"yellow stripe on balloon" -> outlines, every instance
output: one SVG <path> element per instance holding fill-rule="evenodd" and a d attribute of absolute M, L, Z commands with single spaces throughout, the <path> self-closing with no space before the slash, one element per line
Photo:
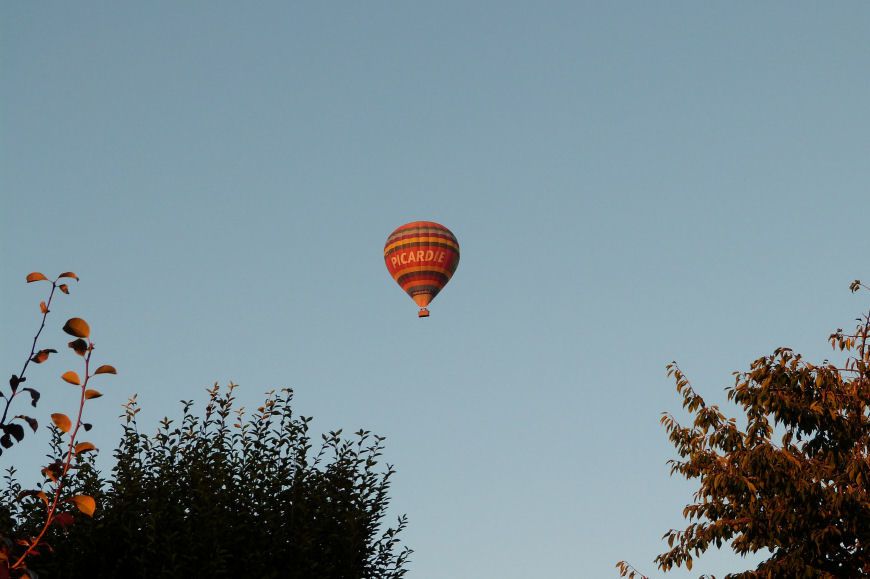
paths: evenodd
<path fill-rule="evenodd" d="M 421 237 L 411 237 L 400 240 L 393 243 L 384 248 L 385 254 L 394 248 L 403 245 L 413 243 L 440 243 L 451 246 L 453 248 L 458 251 L 459 249 L 458 244 L 447 238 L 441 237 L 419 236 Z"/>
<path fill-rule="evenodd" d="M 393 273 L 393 277 L 397 279 L 406 274 L 410 273 L 435 272 L 444 274 L 449 277 L 454 273 L 448 269 L 435 266 L 423 265 L 419 266 L 411 266 Z"/>

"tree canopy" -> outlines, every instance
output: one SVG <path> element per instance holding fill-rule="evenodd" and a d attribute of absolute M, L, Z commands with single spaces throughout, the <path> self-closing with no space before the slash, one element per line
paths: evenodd
<path fill-rule="evenodd" d="M 735 373 L 735 384 L 727 390 L 727 397 L 739 407 L 742 419 L 728 418 L 717 406 L 707 404 L 675 362 L 667 367 L 692 421 L 685 426 L 667 412 L 661 420 L 680 458 L 669 461 L 671 472 L 698 482 L 698 489 L 682 514 L 689 522 L 685 529 L 665 532 L 669 549 L 654 560 L 662 572 L 685 564 L 691 570 L 693 559 L 711 547 L 727 545 L 739 555 L 767 551 L 770 555 L 754 570 L 732 573 L 726 577 L 870 577 L 870 368 L 870 313 L 859 319 L 854 333 L 838 330 L 829 337 L 834 348 L 846 354 L 841 365 L 826 360 L 814 365 L 788 348 L 778 348 L 770 355 L 754 360 L 747 371 Z M 643 576 L 630 565 L 624 562 L 617 563 L 621 576 Z M 852 291 L 867 287 L 857 281 L 852 284 Z"/>
<path fill-rule="evenodd" d="M 32 559 L 28 569 L 52 577 L 182 577 L 399 578 L 405 574 L 410 550 L 400 545 L 399 535 L 407 523 L 403 515 L 394 527 L 383 528 L 393 467 L 380 465 L 384 439 L 362 429 L 351 439 L 344 439 L 339 430 L 323 435 L 316 451 L 308 431 L 311 418 L 293 414 L 290 389 L 269 394 L 263 405 L 248 417 L 242 408 L 234 408 L 233 384 L 223 392 L 215 384 L 202 417 L 195 415 L 192 402 L 186 400 L 180 420 L 163 419 L 154 435 L 141 433 L 136 418 L 139 409 L 135 397 L 126 405 L 123 436 L 114 454 L 116 462 L 107 478 L 96 469 L 91 452 L 77 460 L 78 473 L 63 492 L 70 497 L 84 493 L 95 498 L 98 506 L 92 518 L 80 517 L 58 520 L 45 540 L 51 547 Z M 0 532 L 4 536 L 25 536 L 44 519 L 41 502 L 32 497 L 17 501 L 21 488 L 10 471 L 7 476 Z M 61 437 L 55 429 L 53 454 L 61 452 Z"/>

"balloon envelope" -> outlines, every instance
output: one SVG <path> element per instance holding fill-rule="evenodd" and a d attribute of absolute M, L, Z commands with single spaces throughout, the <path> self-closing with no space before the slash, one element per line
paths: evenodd
<path fill-rule="evenodd" d="M 402 288 L 421 308 L 418 314 L 421 318 L 428 316 L 427 306 L 450 280 L 458 265 L 460 254 L 458 241 L 451 231 L 442 225 L 427 221 L 415 221 L 401 226 L 392 232 L 385 243 L 384 256 L 386 266 L 391 275 Z"/>

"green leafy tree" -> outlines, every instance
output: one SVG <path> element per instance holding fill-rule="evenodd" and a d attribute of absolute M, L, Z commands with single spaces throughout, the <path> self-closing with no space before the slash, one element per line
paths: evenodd
<path fill-rule="evenodd" d="M 699 483 L 693 502 L 682 511 L 689 524 L 684 530 L 669 530 L 664 536 L 670 548 L 654 560 L 662 572 L 684 564 L 691 570 L 692 560 L 710 547 L 728 545 L 739 555 L 767 551 L 770 555 L 756 569 L 732 574 L 726 577 L 840 577 L 857 578 L 870 576 L 870 342 L 870 314 L 860 317 L 854 333 L 836 332 L 829 337 L 834 348 L 846 353 L 846 360 L 840 365 L 826 361 L 814 365 L 786 347 L 754 361 L 748 371 L 737 373 L 734 386 L 727 389 L 727 397 L 741 408 L 744 421 L 726 417 L 717 406 L 707 404 L 675 363 L 668 365 L 685 409 L 693 416 L 691 424 L 683 426 L 667 412 L 661 419 L 680 458 L 670 461 L 671 471 Z M 624 561 L 616 564 L 621 576 L 646 577 Z M 856 280 L 851 286 L 852 292 L 868 288 Z"/>
<path fill-rule="evenodd" d="M 100 506 L 91 519 L 76 520 L 74 524 L 53 526 L 47 540 L 53 549 L 30 561 L 33 570 L 50 577 L 181 577 L 398 578 L 404 576 L 411 550 L 399 544 L 399 535 L 407 523 L 402 516 L 395 527 L 383 529 L 393 467 L 379 465 L 384 439 L 360 429 L 351 440 L 343 439 L 339 430 L 323 436 L 315 452 L 309 433 L 310 417 L 293 415 L 291 390 L 268 394 L 264 404 L 247 418 L 243 409 L 234 408 L 233 384 L 222 393 L 215 384 L 201 419 L 193 411 L 193 402 L 184 402 L 180 421 L 164 419 L 154 435 L 141 434 L 135 417 L 140 410 L 134 397 L 126 406 L 123 438 L 115 452 L 116 462 L 107 480 L 95 469 L 93 455 L 84 455 L 78 465 L 79 473 L 64 492 L 94 496 Z M 39 524 L 38 512 L 17 502 L 6 518 L 21 532 Z M 7 481 L 7 499 L 18 490 L 11 474 Z M 52 452 L 63 451 L 57 434 Z"/>

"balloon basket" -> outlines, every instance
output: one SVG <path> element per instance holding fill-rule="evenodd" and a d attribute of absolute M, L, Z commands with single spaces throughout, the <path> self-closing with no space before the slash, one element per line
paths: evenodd
<path fill-rule="evenodd" d="M 421 308 L 418 313 L 418 317 L 422 318 L 429 317 L 430 313 L 428 309 L 424 308 Z"/>

